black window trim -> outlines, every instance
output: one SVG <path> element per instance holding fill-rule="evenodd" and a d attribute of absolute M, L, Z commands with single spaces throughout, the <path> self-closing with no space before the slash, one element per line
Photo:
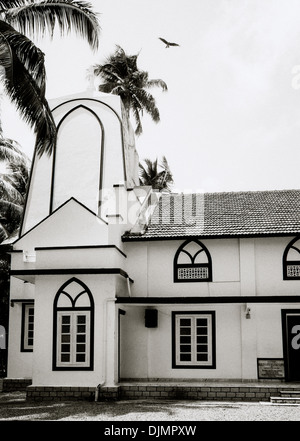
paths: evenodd
<path fill-rule="evenodd" d="M 20 351 L 23 352 L 33 352 L 33 348 L 25 348 L 25 341 L 24 341 L 26 333 L 25 331 L 26 315 L 26 308 L 29 304 L 30 305 L 34 308 L 34 301 L 22 301 L 21 329 L 21 347 Z"/>
<path fill-rule="evenodd" d="M 201 283 L 206 282 L 212 282 L 212 261 L 211 256 L 206 246 L 201 242 L 197 239 L 188 239 L 181 244 L 177 250 L 174 257 L 173 264 L 173 277 L 174 283 L 184 283 L 197 282 Z M 194 257 L 190 256 L 193 261 L 195 258 L 197 254 L 198 256 L 200 249 L 205 252 L 208 260 L 208 264 L 197 264 L 193 263 L 187 264 L 178 264 L 177 261 L 180 254 L 189 243 L 194 242 L 199 246 L 199 250 Z M 178 279 L 178 268 L 208 268 L 208 277 L 201 279 Z"/>
<path fill-rule="evenodd" d="M 92 294 L 87 285 L 77 278 L 73 277 L 68 280 L 60 287 L 55 296 L 53 307 L 53 334 L 52 371 L 90 371 L 94 370 L 94 302 Z M 89 356 L 90 361 L 89 366 L 57 366 L 57 311 L 90 311 L 90 351 Z M 73 307 L 57 307 L 59 297 L 63 292 L 65 287 L 73 282 L 75 282 L 82 286 L 85 292 L 87 293 L 90 300 L 90 307 L 77 307 L 75 306 L 78 295 L 76 297 L 73 303 Z"/>
<path fill-rule="evenodd" d="M 299 256 L 299 260 L 287 260 L 288 253 L 291 248 L 293 248 L 300 252 L 300 248 L 299 251 L 296 247 L 292 246 L 299 240 L 300 240 L 300 236 L 297 236 L 291 240 L 286 247 L 283 254 L 282 265 L 283 263 L 283 280 L 300 280 L 300 274 L 298 277 L 294 277 L 288 276 L 287 271 L 287 267 L 290 265 L 300 265 L 300 253 Z"/>
<path fill-rule="evenodd" d="M 215 317 L 217 313 L 213 310 L 188 311 L 187 311 L 182 310 L 180 311 L 172 311 L 172 369 L 216 369 L 216 319 Z M 176 362 L 176 315 L 200 315 L 209 314 L 211 315 L 212 346 L 211 351 L 212 349 L 212 361 L 211 365 L 177 365 Z"/>

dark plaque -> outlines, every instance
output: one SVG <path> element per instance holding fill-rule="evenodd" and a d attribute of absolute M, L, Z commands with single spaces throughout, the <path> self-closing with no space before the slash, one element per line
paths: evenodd
<path fill-rule="evenodd" d="M 282 359 L 269 358 L 267 359 L 257 359 L 258 369 L 258 378 L 261 379 L 281 379 L 285 378 L 284 365 L 284 360 Z"/>

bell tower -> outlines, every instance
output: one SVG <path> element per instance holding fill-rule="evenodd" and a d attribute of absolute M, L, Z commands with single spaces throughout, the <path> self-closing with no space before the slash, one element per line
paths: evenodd
<path fill-rule="evenodd" d="M 105 202 L 114 186 L 121 185 L 128 189 L 139 186 L 138 165 L 139 161 L 136 150 L 133 130 L 127 118 L 121 101 L 118 96 L 90 91 L 80 94 L 64 97 L 50 102 L 58 133 L 56 147 L 50 155 L 44 154 L 40 157 L 35 153 L 33 160 L 31 176 L 20 235 L 22 235 L 32 228 L 72 197 L 76 199 L 99 217 L 105 217 Z"/>

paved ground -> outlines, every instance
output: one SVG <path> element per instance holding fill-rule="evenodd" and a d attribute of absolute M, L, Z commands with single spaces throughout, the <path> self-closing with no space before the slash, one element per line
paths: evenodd
<path fill-rule="evenodd" d="M 28 402 L 25 398 L 25 393 L 17 392 L 10 393 L 0 392 L 0 421 L 300 421 L 300 405 L 275 405 L 267 403 L 223 402 L 204 401 L 148 400 L 143 400 L 108 402 L 67 401 L 63 402 Z"/>

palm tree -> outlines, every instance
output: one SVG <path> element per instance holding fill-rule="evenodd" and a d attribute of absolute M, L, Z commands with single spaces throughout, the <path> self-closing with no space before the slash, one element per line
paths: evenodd
<path fill-rule="evenodd" d="M 21 220 L 25 200 L 30 169 L 30 162 L 26 155 L 22 152 L 21 148 L 15 141 L 7 139 L 0 138 L 0 161 L 6 166 L 6 170 L 0 174 L 0 244 L 4 240 L 15 235 L 19 228 Z"/>
<path fill-rule="evenodd" d="M 34 130 L 36 134 L 36 150 L 38 154 L 50 153 L 56 141 L 56 127 L 49 106 L 45 97 L 45 72 L 44 55 L 26 35 L 36 35 L 44 36 L 47 31 L 52 39 L 56 27 L 60 28 L 62 34 L 74 29 L 81 36 L 87 40 L 91 48 L 95 50 L 98 46 L 99 25 L 97 19 L 97 15 L 93 12 L 90 4 L 84 1 L 66 0 L 0 0 L 0 65 L 6 93 L 14 103 L 23 118 Z"/>
<path fill-rule="evenodd" d="M 140 185 L 150 185 L 154 189 L 161 191 L 171 191 L 171 186 L 173 183 L 173 177 L 166 159 L 164 155 L 162 158 L 162 163 L 158 166 L 158 159 L 152 162 L 149 158 L 144 160 L 145 165 L 144 167 L 140 162 L 139 166 L 140 170 Z M 157 167 L 160 166 L 162 170 L 160 172 Z"/>
<path fill-rule="evenodd" d="M 0 161 L 2 166 L 6 166 L 5 172 L 0 174 L 0 323 L 7 331 L 8 327 L 9 305 L 10 277 L 10 246 L 9 242 L 15 238 L 20 225 L 27 187 L 27 183 L 29 178 L 30 162 L 26 155 L 23 153 L 19 144 L 12 140 L 4 138 L 0 136 Z M 7 351 L 0 350 L 0 377 L 6 376 L 7 364 Z M 7 244 L 3 243 L 6 239 L 10 239 Z"/>
<path fill-rule="evenodd" d="M 141 116 L 145 110 L 150 116 L 154 122 L 160 122 L 160 115 L 154 97 L 146 90 L 153 87 L 161 87 L 163 91 L 167 91 L 167 86 L 165 82 L 160 79 L 154 79 L 150 80 L 147 72 L 139 70 L 137 66 L 137 61 L 138 55 L 128 56 L 123 49 L 117 45 L 115 53 L 108 57 L 105 63 L 94 66 L 94 74 L 102 79 L 103 83 L 99 85 L 99 91 L 115 94 L 120 96 L 124 105 L 128 119 L 131 110 L 136 122 L 136 135 L 140 135 L 142 131 Z"/>

